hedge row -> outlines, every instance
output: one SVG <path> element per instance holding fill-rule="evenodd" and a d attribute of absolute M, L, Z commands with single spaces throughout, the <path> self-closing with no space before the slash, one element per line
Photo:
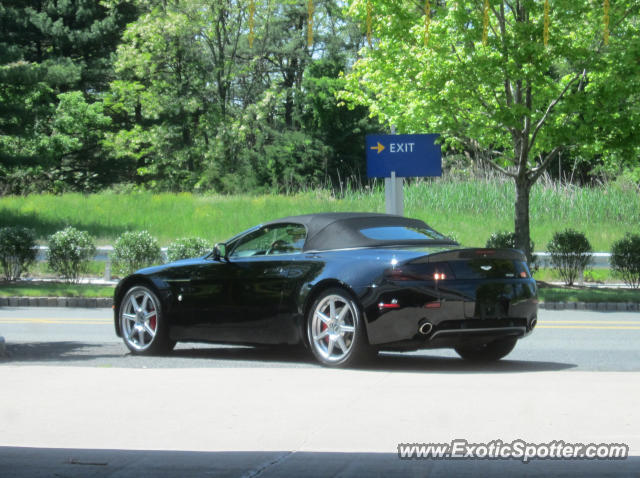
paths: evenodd
<path fill-rule="evenodd" d="M 87 272 L 88 265 L 96 250 L 94 238 L 87 232 L 68 227 L 48 237 L 49 254 L 48 263 L 50 269 L 66 282 L 77 282 L 83 273 Z M 574 230 L 568 229 L 556 233 L 547 245 L 552 264 L 567 285 L 572 285 L 591 260 L 592 248 L 585 234 Z M 25 274 L 36 259 L 35 231 L 20 227 L 5 227 L 0 229 L 0 264 L 5 280 L 13 281 Z M 163 258 L 157 240 L 146 231 L 124 233 L 115 241 L 112 259 L 115 272 L 125 275 L 143 267 L 163 262 Z M 640 235 L 629 234 L 612 245 L 611 267 L 630 287 L 640 288 Z M 167 257 L 169 261 L 201 256 L 210 251 L 213 245 L 201 238 L 182 238 L 168 245 Z M 486 247 L 499 248 L 515 248 L 515 233 L 499 232 L 492 235 L 486 243 Z M 535 257 L 531 256 L 528 263 L 535 269 Z M 532 241 L 531 250 L 535 247 Z"/>
<path fill-rule="evenodd" d="M 557 270 L 566 285 L 573 285 L 581 272 L 588 266 L 592 259 L 592 247 L 584 233 L 569 229 L 560 232 L 556 232 L 547 245 L 547 250 L 550 254 L 552 267 Z M 626 233 L 625 237 L 612 244 L 610 265 L 613 271 L 629 286 L 635 288 L 640 287 L 640 235 Z M 515 233 L 509 232 L 499 232 L 492 235 L 486 243 L 486 247 L 497 248 L 515 248 Z M 535 256 L 529 259 L 529 263 L 532 268 L 536 268 Z M 533 251 L 534 245 L 532 241 L 529 246 Z"/>
<path fill-rule="evenodd" d="M 81 276 L 87 272 L 89 263 L 95 254 L 96 250 L 94 238 L 87 232 L 70 226 L 48 237 L 48 267 L 62 279 L 71 283 L 78 282 Z M 36 258 L 36 237 L 33 230 L 20 227 L 6 227 L 0 229 L 0 263 L 4 279 L 10 281 L 17 280 L 29 270 Z M 163 258 L 157 240 L 146 231 L 124 233 L 116 240 L 112 257 L 113 269 L 118 273 L 126 275 L 138 269 L 163 262 Z M 212 245 L 206 240 L 199 238 L 184 238 L 176 241 L 168 246 L 167 257 L 171 261 L 201 256 L 212 250 Z"/>

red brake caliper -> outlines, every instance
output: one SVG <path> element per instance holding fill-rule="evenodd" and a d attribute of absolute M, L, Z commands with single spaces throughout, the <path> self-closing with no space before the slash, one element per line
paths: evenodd
<path fill-rule="evenodd" d="M 328 327 L 326 323 L 322 321 L 321 326 L 321 331 L 324 332 Z M 329 343 L 329 334 L 325 335 L 323 339 L 328 346 Z"/>
<path fill-rule="evenodd" d="M 149 321 L 149 325 L 151 329 L 155 331 L 156 330 L 156 326 L 157 320 L 155 312 L 154 315 L 150 317 Z"/>

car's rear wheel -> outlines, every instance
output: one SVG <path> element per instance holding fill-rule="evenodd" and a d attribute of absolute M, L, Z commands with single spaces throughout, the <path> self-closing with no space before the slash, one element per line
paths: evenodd
<path fill-rule="evenodd" d="M 123 297 L 119 310 L 120 328 L 125 345 L 135 354 L 149 355 L 166 353 L 172 350 L 175 345 L 175 341 L 170 340 L 166 321 L 162 311 L 162 305 L 156 294 L 150 289 L 141 285 L 137 285 L 130 288 Z"/>
<path fill-rule="evenodd" d="M 495 341 L 477 346 L 471 347 L 463 347 L 455 348 L 455 350 L 464 360 L 479 361 L 496 361 L 508 355 L 514 348 L 517 342 L 517 338 L 513 337 L 506 337 L 508 338 L 499 339 Z"/>
<path fill-rule="evenodd" d="M 316 359 L 325 366 L 351 366 L 362 363 L 373 356 L 375 352 L 368 343 L 362 318 L 359 307 L 346 290 L 334 288 L 326 290 L 314 301 L 307 318 L 307 335 L 310 347 Z"/>

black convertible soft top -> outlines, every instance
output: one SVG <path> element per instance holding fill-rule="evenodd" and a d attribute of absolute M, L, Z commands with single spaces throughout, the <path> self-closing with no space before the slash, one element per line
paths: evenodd
<path fill-rule="evenodd" d="M 401 245 L 426 245 L 445 244 L 456 245 L 456 242 L 447 238 L 432 240 L 408 240 L 404 239 L 392 240 L 385 240 L 373 239 L 362 234 L 360 229 L 390 226 L 401 226 L 432 230 L 427 224 L 420 220 L 395 215 L 376 213 L 342 212 L 321 213 L 287 217 L 269 222 L 263 225 L 288 224 L 303 224 L 307 230 L 307 237 L 302 251 L 321 251 L 350 248 Z"/>

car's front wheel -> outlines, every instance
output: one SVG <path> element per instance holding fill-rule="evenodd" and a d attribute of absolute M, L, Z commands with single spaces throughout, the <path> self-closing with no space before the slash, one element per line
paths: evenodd
<path fill-rule="evenodd" d="M 359 307 L 351 297 L 349 293 L 341 289 L 330 289 L 325 291 L 314 301 L 307 318 L 307 335 L 310 347 L 316 359 L 325 366 L 350 366 L 362 363 L 373 356 L 375 352 L 368 343 Z"/>
<path fill-rule="evenodd" d="M 142 285 L 137 285 L 130 288 L 124 296 L 119 308 L 119 316 L 120 328 L 125 345 L 135 354 L 152 355 L 166 353 L 173 349 L 175 342 L 170 340 L 166 321 L 164 317 L 160 300 L 152 290 Z"/>
<path fill-rule="evenodd" d="M 517 338 L 513 337 L 506 337 L 508 338 L 499 339 L 489 343 L 471 347 L 463 347 L 455 348 L 455 350 L 464 360 L 479 361 L 496 361 L 508 355 L 514 348 L 517 342 Z"/>

